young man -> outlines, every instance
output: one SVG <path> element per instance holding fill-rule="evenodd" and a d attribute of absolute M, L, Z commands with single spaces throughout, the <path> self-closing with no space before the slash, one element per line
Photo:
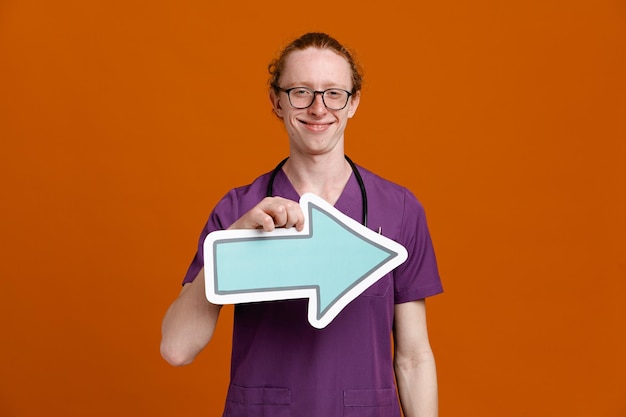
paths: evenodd
<path fill-rule="evenodd" d="M 307 322 L 307 300 L 292 300 L 243 304 L 235 306 L 231 378 L 224 416 L 256 417 L 261 416 L 333 417 L 337 416 L 400 416 L 400 404 L 406 417 L 432 417 L 437 415 L 437 386 L 435 362 L 428 338 L 424 298 L 442 292 L 433 249 L 422 207 L 410 191 L 351 163 L 344 155 L 344 133 L 348 120 L 356 113 L 361 97 L 361 76 L 350 53 L 334 39 L 324 33 L 309 33 L 291 43 L 270 66 L 270 97 L 274 112 L 284 122 L 290 145 L 289 159 L 273 172 L 262 175 L 249 185 L 231 190 L 215 207 L 201 235 L 198 251 L 185 277 L 182 292 L 169 309 L 163 321 L 162 355 L 171 365 L 189 364 L 211 339 L 221 308 L 207 301 L 205 296 L 202 243 L 208 233 L 221 229 L 263 229 L 270 232 L 278 227 L 303 229 L 304 216 L 298 202 L 299 196 L 309 192 L 321 197 L 345 214 L 361 222 L 366 215 L 368 227 L 402 244 L 409 253 L 408 260 L 374 284 L 342 310 L 334 320 L 323 329 L 315 329 Z M 292 253 L 279 253 L 276 258 L 289 257 Z M 392 353 L 391 333 L 394 340 Z"/>

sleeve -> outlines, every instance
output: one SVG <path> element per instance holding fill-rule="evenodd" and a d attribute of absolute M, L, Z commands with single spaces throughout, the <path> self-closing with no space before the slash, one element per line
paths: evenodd
<path fill-rule="evenodd" d="M 395 303 L 398 304 L 421 299 L 441 293 L 443 289 L 440 278 L 433 246 L 426 220 L 424 208 L 410 191 L 405 190 L 404 203 L 401 225 L 400 243 L 404 245 L 408 253 L 407 261 L 394 270 L 394 279 Z"/>
<path fill-rule="evenodd" d="M 191 263 L 183 280 L 183 285 L 192 282 L 196 277 L 204 265 L 204 256 L 203 249 L 204 241 L 209 233 L 214 231 L 227 229 L 230 225 L 236 221 L 239 216 L 238 200 L 236 194 L 236 190 L 232 189 L 218 203 L 213 210 L 201 232 L 198 242 L 197 251 Z"/>

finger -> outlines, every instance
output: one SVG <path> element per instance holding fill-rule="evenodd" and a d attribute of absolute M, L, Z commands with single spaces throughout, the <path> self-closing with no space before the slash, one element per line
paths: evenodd
<path fill-rule="evenodd" d="M 277 227 L 282 227 L 289 228 L 295 226 L 299 231 L 303 229 L 304 221 L 304 213 L 297 202 L 279 197 L 267 197 L 256 206 L 243 216 L 230 227 L 231 229 L 242 228 L 259 228 L 265 231 L 272 231 Z"/>
<path fill-rule="evenodd" d="M 275 227 L 274 220 L 272 216 L 259 206 L 252 209 L 241 217 L 231 225 L 228 229 L 262 229 L 266 231 L 273 231 Z"/>
<path fill-rule="evenodd" d="M 304 220 L 304 215 L 302 209 L 300 205 L 294 202 L 290 202 L 285 205 L 287 218 L 286 222 L 284 227 L 288 228 L 295 227 L 299 231 L 303 230 Z"/>
<path fill-rule="evenodd" d="M 291 227 L 292 225 L 289 219 L 289 211 L 294 209 L 291 208 L 295 203 L 293 201 L 279 197 L 268 197 L 261 201 L 256 208 L 265 216 L 257 217 L 263 221 L 258 224 L 266 231 L 271 231 L 276 227 Z"/>
<path fill-rule="evenodd" d="M 296 225 L 300 228 L 304 217 L 300 205 L 294 201 L 278 197 L 275 197 L 265 202 L 263 209 L 273 217 L 275 226 L 278 227 L 290 228 Z"/>
<path fill-rule="evenodd" d="M 287 209 L 283 203 L 279 202 L 273 202 L 272 204 L 266 207 L 266 213 L 270 215 L 273 220 L 274 227 L 287 227 L 288 222 L 288 218 Z"/>
<path fill-rule="evenodd" d="M 259 214 L 257 222 L 258 228 L 262 228 L 265 231 L 270 232 L 274 230 L 276 226 L 275 223 L 275 219 L 270 215 L 264 212 L 263 212 Z"/>

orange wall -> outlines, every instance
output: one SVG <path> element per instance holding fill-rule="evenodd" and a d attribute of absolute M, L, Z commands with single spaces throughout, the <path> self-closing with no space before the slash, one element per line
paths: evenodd
<path fill-rule="evenodd" d="M 626 204 L 626 6 L 617 0 L 383 2 L 377 5 L 354 1 L 330 3 L 182 2 L 4 0 L 0 5 L 0 172 L 1 187 L 0 416 L 219 416 L 227 383 L 231 308 L 223 315 L 216 339 L 191 367 L 172 368 L 159 357 L 160 320 L 176 294 L 209 210 L 229 188 L 247 183 L 276 164 L 287 152 L 285 134 L 271 113 L 266 94 L 266 65 L 281 45 L 307 30 L 325 30 L 355 49 L 367 72 L 361 107 L 347 131 L 347 152 L 359 163 L 411 188 L 426 206 L 446 291 L 429 302 L 430 331 L 439 366 L 441 416 L 626 416 L 626 252 L 624 243 Z"/>

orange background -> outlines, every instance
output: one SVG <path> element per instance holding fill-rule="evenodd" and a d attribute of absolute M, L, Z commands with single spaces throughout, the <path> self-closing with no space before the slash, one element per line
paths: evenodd
<path fill-rule="evenodd" d="M 229 188 L 248 183 L 288 154 L 286 137 L 279 122 L 272 116 L 267 95 L 267 64 L 281 46 L 306 30 L 325 30 L 355 50 L 365 69 L 366 82 L 360 109 L 347 130 L 347 152 L 356 162 L 412 189 L 426 207 L 446 292 L 428 301 L 430 333 L 438 362 L 441 416 L 626 416 L 626 220 L 626 4 L 622 1 L 584 0 L 388 2 L 280 3 L 187 1 L 172 2 L 3 0 L 0 4 L 0 172 L 1 181 L 0 416 L 215 416 L 221 413 L 228 378 L 231 308 L 223 313 L 215 339 L 191 367 L 172 368 L 159 357 L 160 323 L 167 306 L 175 297 L 209 210 Z"/>

